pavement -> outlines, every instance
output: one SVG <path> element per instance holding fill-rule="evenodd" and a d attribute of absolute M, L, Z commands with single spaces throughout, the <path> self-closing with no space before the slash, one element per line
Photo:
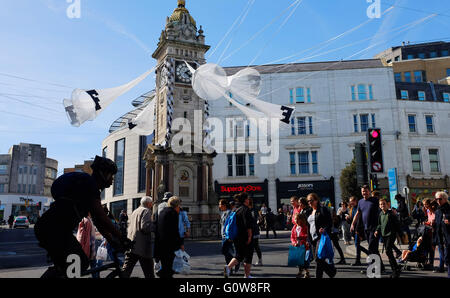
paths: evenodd
<path fill-rule="evenodd" d="M 47 268 L 45 252 L 32 241 L 16 244 L 12 241 L 2 243 L 2 236 L 8 231 L 2 230 L 0 234 L 0 278 L 39 278 Z M 251 275 L 257 278 L 295 278 L 298 268 L 287 267 L 288 251 L 290 243 L 290 231 L 277 231 L 278 237 L 274 239 L 272 232 L 269 239 L 265 239 L 265 232 L 260 240 L 260 245 L 263 256 L 263 266 L 259 267 L 253 266 Z M 190 275 L 175 275 L 176 278 L 223 278 L 224 257 L 220 254 L 221 241 L 196 241 L 186 240 L 185 247 L 187 253 L 191 256 L 190 263 L 192 267 Z M 349 266 L 355 261 L 355 252 L 354 245 L 346 246 L 341 240 L 341 244 L 346 258 L 347 265 L 336 265 L 338 273 L 335 278 L 367 278 L 361 272 L 366 266 L 356 267 Z M 402 278 L 446 278 L 446 273 L 438 274 L 413 268 L 413 270 L 402 273 Z M 143 278 L 143 272 L 138 264 L 131 276 Z M 389 278 L 390 268 L 385 253 L 382 257 L 388 271 L 382 278 Z M 315 263 L 313 262 L 310 269 L 311 277 L 315 277 Z M 10 249 L 20 250 L 20 245 L 26 245 L 25 251 L 15 251 Z M 243 278 L 243 269 L 239 270 L 237 278 Z M 1 264 L 14 264 L 9 269 Z M 335 263 L 340 260 L 336 251 Z M 253 262 L 258 261 L 255 253 Z M 100 275 L 104 277 L 109 272 L 105 272 Z M 7 255 L 8 251 L 16 254 Z M 364 253 L 361 261 L 364 262 Z"/>

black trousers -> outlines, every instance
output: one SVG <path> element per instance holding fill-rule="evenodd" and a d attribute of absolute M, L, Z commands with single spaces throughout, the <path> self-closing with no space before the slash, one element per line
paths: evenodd
<path fill-rule="evenodd" d="M 262 259 L 262 254 L 259 244 L 259 238 L 254 238 L 253 241 L 253 245 L 254 249 L 256 252 L 259 259 Z"/>
<path fill-rule="evenodd" d="M 222 240 L 222 246 L 221 251 L 225 258 L 225 261 L 227 265 L 230 263 L 233 258 L 234 250 L 233 246 L 233 242 L 229 240 L 224 240 L 226 239 Z"/>
<path fill-rule="evenodd" d="M 175 273 L 172 268 L 173 268 L 173 264 L 175 256 L 174 252 L 167 252 L 165 253 L 160 255 L 161 269 L 159 273 L 160 278 L 173 278 L 173 274 Z"/>
<path fill-rule="evenodd" d="M 144 273 L 145 278 L 149 279 L 150 278 L 154 278 L 154 266 L 153 259 L 151 258 L 145 258 L 130 252 L 128 252 L 127 254 L 126 252 L 125 260 L 123 268 L 124 271 L 123 276 L 127 278 L 129 278 L 138 260 Z"/>
<path fill-rule="evenodd" d="M 386 253 L 389 259 L 389 261 L 392 271 L 395 272 L 399 271 L 399 265 L 398 265 L 393 252 L 394 243 L 396 239 L 396 235 L 394 233 L 394 235 L 383 237 L 383 241 L 385 246 Z"/>
<path fill-rule="evenodd" d="M 374 254 L 379 256 L 381 261 L 381 270 L 384 271 L 385 269 L 384 264 L 383 264 L 379 250 L 379 237 L 375 237 L 374 233 L 376 232 L 372 230 L 365 230 L 365 235 L 368 242 L 369 248 L 368 246 L 369 252 L 370 254 Z"/>
<path fill-rule="evenodd" d="M 72 231 L 60 229 L 60 227 L 48 218 L 44 216 L 39 220 L 37 222 L 34 229 L 36 237 L 39 242 L 39 246 L 47 250 L 49 256 L 55 267 L 48 270 L 42 275 L 42 278 L 63 278 L 67 277 L 67 270 L 70 264 L 66 262 L 69 255 L 78 255 L 81 262 L 81 272 L 86 271 L 89 267 L 90 263 L 80 244 L 73 235 Z"/>
<path fill-rule="evenodd" d="M 274 238 L 277 238 L 276 230 L 274 226 L 272 225 L 273 226 L 268 226 L 267 224 L 266 231 L 266 239 L 269 238 L 269 231 L 272 230 L 274 234 Z"/>
<path fill-rule="evenodd" d="M 341 247 L 340 248 L 339 239 L 338 233 L 332 233 L 330 234 L 330 238 L 332 241 L 333 245 L 337 250 L 340 256 L 341 260 L 345 260 L 345 257 Z"/>
<path fill-rule="evenodd" d="M 316 264 L 316 278 L 323 278 L 323 274 L 324 272 L 330 277 L 334 277 L 336 274 L 336 269 L 334 265 L 335 264 L 328 264 L 324 259 L 320 259 L 317 257 L 318 253 L 318 249 L 320 238 L 319 236 L 319 238 L 313 241 L 312 244 L 314 252 Z"/>

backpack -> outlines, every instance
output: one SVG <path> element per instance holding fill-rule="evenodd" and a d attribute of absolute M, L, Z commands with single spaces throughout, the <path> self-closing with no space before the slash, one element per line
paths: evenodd
<path fill-rule="evenodd" d="M 237 237 L 238 231 L 236 220 L 236 213 L 235 211 L 231 211 L 225 222 L 224 229 L 224 234 L 226 239 L 229 240 L 233 240 Z"/>

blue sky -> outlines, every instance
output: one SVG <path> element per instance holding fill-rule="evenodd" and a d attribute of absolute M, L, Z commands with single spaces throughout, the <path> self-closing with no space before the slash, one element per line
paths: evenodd
<path fill-rule="evenodd" d="M 151 54 L 155 48 L 166 19 L 176 6 L 177 0 L 158 1 L 154 0 L 81 0 L 81 19 L 69 19 L 65 13 L 69 4 L 64 0 L 0 0 L 0 153 L 6 153 L 11 146 L 20 142 L 41 144 L 47 148 L 48 156 L 59 160 L 59 171 L 101 154 L 101 142 L 107 136 L 110 124 L 131 109 L 130 102 L 140 95 L 154 88 L 154 76 L 150 76 L 134 89 L 119 98 L 94 121 L 85 123 L 81 128 L 71 127 L 63 109 L 62 100 L 70 97 L 73 88 L 109 88 L 127 83 L 155 65 Z M 420 1 L 414 0 L 381 0 L 382 12 L 394 4 L 394 8 L 380 18 L 369 21 L 366 11 L 370 4 L 363 0 L 304 0 L 296 7 L 286 10 L 295 0 L 187 0 L 187 7 L 199 25 L 203 26 L 208 44 L 212 46 L 207 61 L 227 66 L 270 63 L 306 50 L 353 28 L 357 29 L 329 44 L 318 52 L 310 51 L 276 63 L 292 62 L 326 52 L 330 53 L 301 61 L 316 61 L 369 58 L 387 48 L 399 44 L 403 41 L 419 42 L 439 40 L 450 41 L 450 5 L 447 1 L 437 0 Z M 403 26 L 433 14 L 439 14 L 411 28 Z M 336 51 L 330 51 L 351 44 L 355 44 Z"/>

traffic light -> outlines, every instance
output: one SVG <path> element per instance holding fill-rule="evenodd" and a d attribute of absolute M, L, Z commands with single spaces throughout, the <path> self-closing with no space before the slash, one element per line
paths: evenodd
<path fill-rule="evenodd" d="M 361 186 L 367 184 L 368 180 L 367 160 L 367 156 L 366 145 L 363 143 L 356 143 L 355 146 L 355 150 L 354 154 L 356 162 L 357 182 L 358 186 Z"/>
<path fill-rule="evenodd" d="M 374 190 L 378 190 L 379 186 L 379 183 L 377 178 L 377 174 L 370 174 L 370 179 L 371 189 Z"/>
<path fill-rule="evenodd" d="M 37 209 L 40 210 L 41 210 L 42 206 L 42 202 L 38 202 L 37 205 Z"/>
<path fill-rule="evenodd" d="M 383 173 L 384 169 L 382 149 L 382 144 L 381 129 L 369 129 L 367 133 L 368 158 L 369 166 L 369 171 L 372 173 Z"/>

